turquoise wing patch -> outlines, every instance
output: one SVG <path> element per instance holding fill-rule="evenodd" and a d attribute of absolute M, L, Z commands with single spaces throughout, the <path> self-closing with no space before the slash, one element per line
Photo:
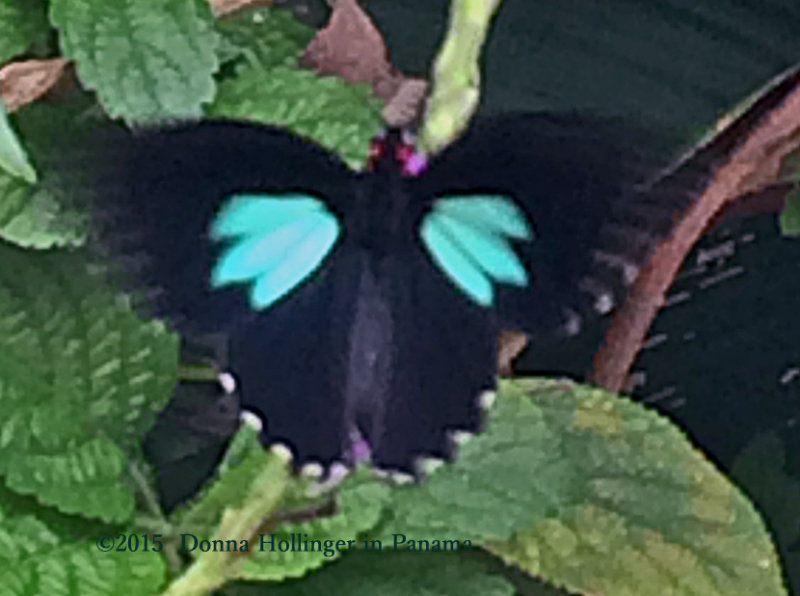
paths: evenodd
<path fill-rule="evenodd" d="M 424 218 L 421 225 L 420 235 L 424 245 L 435 263 L 450 280 L 473 301 L 482 306 L 491 306 L 494 301 L 494 283 L 498 282 L 524 287 L 529 283 L 528 274 L 513 247 L 510 241 L 519 240 L 529 241 L 533 239 L 533 231 L 524 213 L 509 197 L 498 195 L 467 195 L 441 198 L 434 203 L 433 208 Z"/>
<path fill-rule="evenodd" d="M 250 283 L 250 304 L 257 309 L 265 309 L 290 292 L 318 269 L 333 247 L 340 234 L 339 222 L 322 200 L 308 195 L 288 194 L 284 195 L 239 195 L 231 197 L 222 207 L 212 223 L 209 233 L 212 240 L 227 243 L 211 274 L 211 284 L 214 289 L 237 283 Z"/>

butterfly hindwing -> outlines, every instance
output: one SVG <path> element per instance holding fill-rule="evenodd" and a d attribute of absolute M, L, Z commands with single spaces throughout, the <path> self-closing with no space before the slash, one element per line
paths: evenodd
<path fill-rule="evenodd" d="M 329 265 L 294 292 L 290 298 L 256 314 L 249 323 L 231 336 L 230 361 L 232 370 L 239 383 L 241 407 L 255 412 L 264 420 L 263 435 L 266 443 L 282 443 L 290 448 L 296 465 L 319 463 L 325 465 L 344 460 L 349 445 L 347 400 L 348 356 L 359 286 L 352 281 L 358 278 L 359 270 L 357 257 L 344 245 Z"/>
<path fill-rule="evenodd" d="M 316 461 L 326 466 L 338 460 L 353 463 L 355 443 L 361 439 L 369 446 L 373 465 L 414 474 L 421 457 L 448 458 L 454 456 L 452 432 L 480 430 L 481 421 L 480 395 L 493 387 L 496 362 L 496 336 L 489 311 L 460 296 L 409 234 L 407 242 L 390 256 L 377 260 L 373 252 L 353 241 L 343 241 L 330 265 L 286 300 L 257 315 L 241 332 L 234 335 L 231 354 L 242 389 L 242 406 L 256 411 L 265 419 L 264 434 L 267 441 L 288 444 L 298 465 Z"/>
<path fill-rule="evenodd" d="M 449 459 L 456 455 L 453 436 L 457 431 L 476 432 L 482 429 L 483 413 L 480 400 L 484 391 L 494 389 L 497 357 L 497 331 L 491 311 L 464 297 L 442 273 L 422 248 L 415 247 L 386 265 L 390 272 L 385 290 L 395 322 L 392 338 L 392 374 L 387 387 L 383 418 L 372 434 L 373 460 L 382 467 L 416 473 L 418 459 L 428 457 Z"/>

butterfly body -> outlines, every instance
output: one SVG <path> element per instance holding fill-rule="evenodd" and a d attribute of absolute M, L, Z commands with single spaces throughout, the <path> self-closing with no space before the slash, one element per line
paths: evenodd
<path fill-rule="evenodd" d="M 480 394 L 495 387 L 498 331 L 509 326 L 540 334 L 563 330 L 572 316 L 595 310 L 598 295 L 619 296 L 626 282 L 620 268 L 596 259 L 598 251 L 634 267 L 648 252 L 616 241 L 612 227 L 631 228 L 626 209 L 614 212 L 629 177 L 613 142 L 578 119 L 523 115 L 487 122 L 425 165 L 396 135 L 384 138 L 368 172 L 351 172 L 339 159 L 311 143 L 274 128 L 236 122 L 195 122 L 123 134 L 101 152 L 94 179 L 98 241 L 117 256 L 145 255 L 130 281 L 161 290 L 148 304 L 152 314 L 169 318 L 184 333 L 226 332 L 230 338 L 229 366 L 238 379 L 242 406 L 257 411 L 265 420 L 265 440 L 289 444 L 298 463 L 352 461 L 356 445 L 366 441 L 377 466 L 414 472 L 419 457 L 453 457 L 453 432 L 481 429 Z M 666 232 L 675 204 L 657 205 L 642 227 L 653 240 Z"/>

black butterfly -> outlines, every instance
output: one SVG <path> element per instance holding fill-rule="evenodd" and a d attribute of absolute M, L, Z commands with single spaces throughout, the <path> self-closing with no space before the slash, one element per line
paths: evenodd
<path fill-rule="evenodd" d="M 95 155 L 96 226 L 98 241 L 124 260 L 135 262 L 135 284 L 156 290 L 149 299 L 154 315 L 167 317 L 186 333 L 226 332 L 230 339 L 229 365 L 239 382 L 242 406 L 263 416 L 265 441 L 289 444 L 298 463 L 348 461 L 365 441 L 376 466 L 415 473 L 418 457 L 453 457 L 453 431 L 478 431 L 481 425 L 480 395 L 495 386 L 498 331 L 508 327 L 539 335 L 576 332 L 583 315 L 610 310 L 658 240 L 668 234 L 676 214 L 688 198 L 682 193 L 643 196 L 631 188 L 642 172 L 635 148 L 612 124 L 570 116 L 518 115 L 480 120 L 461 140 L 426 162 L 396 130 L 375 141 L 368 172 L 354 172 L 334 155 L 283 130 L 250 123 L 219 121 L 190 122 L 114 135 Z"/>

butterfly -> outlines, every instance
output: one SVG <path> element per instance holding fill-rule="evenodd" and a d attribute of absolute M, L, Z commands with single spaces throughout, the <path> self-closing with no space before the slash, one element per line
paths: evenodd
<path fill-rule="evenodd" d="M 296 464 L 352 462 L 365 444 L 376 467 L 418 474 L 420 458 L 453 458 L 457 431 L 478 432 L 484 423 L 480 397 L 496 385 L 498 332 L 518 328 L 536 337 L 577 332 L 583 317 L 612 309 L 655 245 L 670 229 L 685 195 L 646 196 L 631 189 L 643 166 L 634 144 L 612 124 L 571 115 L 518 114 L 478 120 L 464 136 L 437 155 L 425 159 L 402 131 L 390 131 L 373 141 L 368 169 L 353 172 L 335 154 L 280 128 L 239 121 L 192 121 L 117 133 L 93 151 L 92 166 L 94 240 L 117 258 L 127 279 L 146 292 L 150 314 L 168 319 L 186 335 L 224 332 L 229 339 L 228 365 L 237 382 L 242 407 L 262 416 L 264 441 L 289 446 Z"/>

